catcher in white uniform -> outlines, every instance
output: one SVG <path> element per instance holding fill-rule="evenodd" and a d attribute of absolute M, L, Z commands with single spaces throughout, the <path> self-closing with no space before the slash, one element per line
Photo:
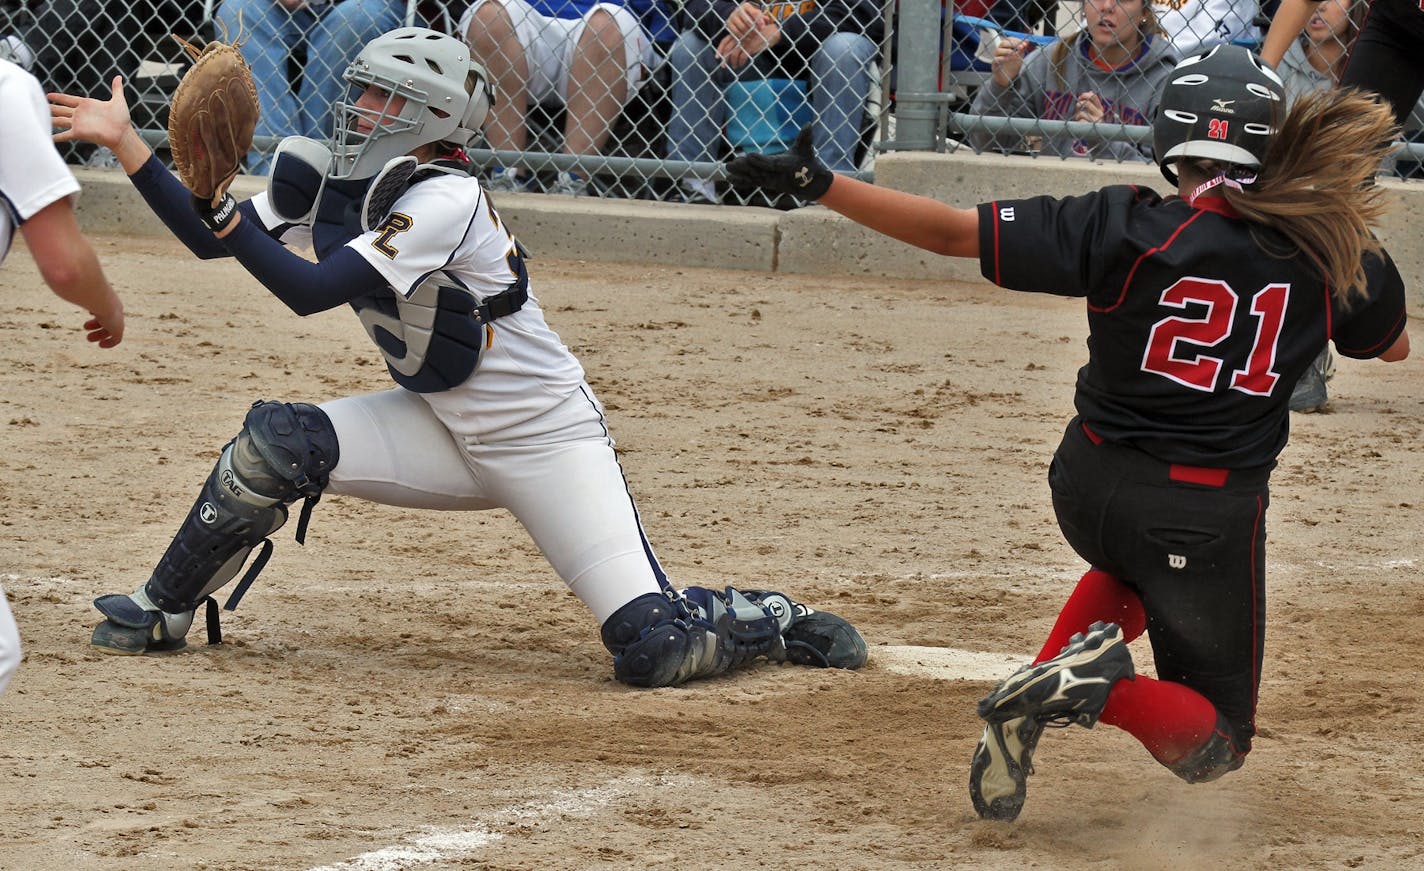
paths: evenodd
<path fill-rule="evenodd" d="M 50 107 L 61 136 L 110 146 L 155 213 L 200 257 L 234 256 L 277 297 L 302 316 L 349 303 L 385 358 L 395 389 L 316 404 L 254 403 L 238 436 L 226 448 L 153 575 L 132 594 L 102 596 L 94 603 L 104 616 L 91 641 L 101 651 L 131 654 L 182 647 L 198 606 L 207 602 L 210 641 L 216 634 L 215 592 L 236 577 L 254 549 L 262 549 L 226 603 L 232 607 L 270 554 L 270 536 L 287 520 L 287 506 L 305 499 L 296 537 L 302 541 L 310 508 L 323 493 L 346 494 L 397 506 L 443 509 L 508 509 L 527 530 L 562 579 L 598 619 L 618 680 L 637 686 L 665 686 L 727 671 L 761 657 L 806 665 L 857 668 L 867 660 L 866 644 L 848 622 L 767 590 L 676 588 L 668 582 L 641 528 L 598 403 L 579 364 L 544 321 L 519 249 L 459 150 L 477 136 L 491 105 L 487 76 L 460 40 L 428 29 L 403 27 L 369 42 L 343 76 L 360 97 L 335 107 L 336 133 L 330 145 L 295 136 L 279 144 L 267 192 L 240 204 L 237 217 L 213 232 L 191 207 L 189 191 L 157 160 L 132 128 L 118 78 L 108 102 L 53 94 Z M 305 260 L 283 244 L 314 248 L 319 262 Z"/>
<path fill-rule="evenodd" d="M 5 260 L 17 230 L 22 234 L 45 282 L 58 296 L 92 313 L 85 325 L 88 340 L 108 349 L 122 342 L 125 322 L 123 306 L 106 278 L 93 249 L 80 230 L 72 207 L 81 187 L 50 142 L 43 91 L 35 77 L 8 60 L 0 59 L 0 118 L 4 118 L 5 139 L 0 151 L 0 263 Z M 0 588 L 0 693 L 5 690 L 21 661 L 20 637 L 3 592 Z"/>

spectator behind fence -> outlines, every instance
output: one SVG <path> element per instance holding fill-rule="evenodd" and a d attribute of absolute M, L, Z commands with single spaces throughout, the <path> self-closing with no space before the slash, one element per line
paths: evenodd
<path fill-rule="evenodd" d="M 323 141 L 331 136 L 331 106 L 344 97 L 341 75 L 363 46 L 380 34 L 401 26 L 406 4 L 388 0 L 222 0 L 217 10 L 218 29 L 230 39 L 242 36 L 241 52 L 252 69 L 261 111 L 255 136 L 279 139 L 289 135 L 300 135 Z M 249 154 L 248 171 L 264 176 L 269 170 L 268 150 L 258 147 Z M 68 93 L 99 93 L 100 89 L 68 90 Z"/>
<path fill-rule="evenodd" d="M 1368 7 L 1367 1 L 1354 3 L 1349 0 L 1325 0 L 1317 5 L 1300 36 L 1289 46 L 1276 69 L 1282 79 L 1288 104 L 1303 94 L 1332 86 L 1338 82 L 1350 47 L 1359 31 L 1359 26 Z"/>
<path fill-rule="evenodd" d="M 1406 130 L 1414 128 L 1410 120 L 1424 94 L 1424 5 L 1413 0 L 1366 0 L 1369 9 L 1349 50 L 1346 64 L 1338 79 L 1339 85 L 1372 91 L 1390 105 L 1399 124 Z M 1261 56 L 1269 64 L 1278 65 L 1289 47 L 1310 24 L 1319 4 L 1318 0 L 1281 0 L 1262 45 Z"/>
<path fill-rule="evenodd" d="M 728 119 L 727 87 L 736 82 L 775 80 L 804 82 L 813 114 L 813 139 L 817 152 L 834 172 L 855 172 L 865 104 L 870 85 L 870 71 L 883 31 L 883 12 L 874 0 L 829 0 L 759 4 L 729 0 L 688 0 L 682 11 L 682 30 L 670 51 L 672 113 L 667 126 L 669 160 L 713 161 L 720 159 L 722 130 Z M 703 179 L 684 179 L 683 199 L 695 202 L 718 202 L 713 182 Z"/>
<path fill-rule="evenodd" d="M 663 0 L 627 0 L 623 2 L 597 2 L 593 0 L 476 0 L 460 19 L 457 30 L 464 35 L 472 53 L 492 75 L 497 98 L 486 133 L 487 143 L 495 150 L 525 151 L 529 143 L 528 111 L 532 104 L 557 102 L 565 108 L 562 152 L 571 155 L 599 155 L 620 112 L 648 77 L 655 63 L 654 43 L 668 43 L 673 35 Z M 493 192 L 527 190 L 532 178 L 516 167 L 493 167 L 486 187 Z M 551 192 L 582 196 L 589 192 L 585 173 L 562 169 Z"/>
<path fill-rule="evenodd" d="M 991 79 L 977 92 L 971 111 L 980 115 L 1150 126 L 1159 90 L 1178 59 L 1161 32 L 1152 6 L 1141 0 L 1083 0 L 1084 28 L 1078 32 L 1026 56 L 1031 44 L 1022 39 L 1003 37 L 994 52 Z M 1149 146 L 1117 141 L 1091 142 L 1062 133 L 1043 136 L 1040 150 L 1051 154 L 1119 160 L 1150 160 Z M 1023 135 L 1006 129 L 997 133 L 974 131 L 969 138 L 976 148 L 996 147 L 1011 150 L 1021 147 Z"/>
<path fill-rule="evenodd" d="M 170 33 L 193 39 L 198 37 L 204 18 L 204 0 L 136 0 L 121 4 L 90 0 L 40 0 L 32 5 L 33 19 L 14 40 L 7 40 L 12 59 L 31 61 L 24 65 L 38 77 L 44 90 L 53 92 L 92 93 L 107 90 L 112 73 L 121 73 L 127 81 L 132 81 L 142 62 L 152 55 L 172 57 L 182 53 L 169 37 Z M 110 151 L 86 145 L 66 147 L 62 150 L 71 160 L 104 166 L 115 165 Z"/>
<path fill-rule="evenodd" d="M 1178 57 L 1185 58 L 1200 53 L 1213 46 L 1230 42 L 1253 43 L 1261 37 L 1255 22 L 1262 5 L 1256 0 L 1166 0 L 1155 6 L 1160 26 L 1170 39 Z"/>

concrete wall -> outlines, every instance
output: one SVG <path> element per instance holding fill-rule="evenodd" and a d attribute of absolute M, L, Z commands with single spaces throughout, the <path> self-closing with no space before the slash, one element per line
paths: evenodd
<path fill-rule="evenodd" d="M 679 205 L 628 200 L 573 199 L 535 194 L 503 194 L 496 197 L 500 213 L 534 257 L 637 262 L 812 274 L 858 274 L 927 279 L 981 280 L 976 261 L 937 256 L 874 234 L 821 207 L 784 212 L 752 208 Z M 1042 194 L 1065 196 L 1116 183 L 1141 184 L 1165 193 L 1168 185 L 1153 165 L 1097 164 L 1053 158 L 1009 158 L 968 153 L 939 154 L 889 153 L 877 158 L 877 183 L 966 207 L 984 201 Z M 85 190 L 78 209 L 81 223 L 88 232 L 145 235 L 167 233 L 118 170 L 75 170 Z M 1411 309 L 1424 307 L 1424 184 L 1387 181 L 1381 183 L 1392 205 L 1380 231 L 1409 286 Z M 233 193 L 243 198 L 264 188 L 264 179 L 238 178 Z"/>

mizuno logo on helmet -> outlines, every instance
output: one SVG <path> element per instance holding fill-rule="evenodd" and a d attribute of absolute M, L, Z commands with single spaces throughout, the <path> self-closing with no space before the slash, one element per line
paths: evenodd
<path fill-rule="evenodd" d="M 1235 110 L 1230 106 L 1236 102 L 1234 99 L 1231 100 L 1219 98 L 1213 98 L 1211 111 L 1221 113 L 1230 114 L 1234 114 Z"/>

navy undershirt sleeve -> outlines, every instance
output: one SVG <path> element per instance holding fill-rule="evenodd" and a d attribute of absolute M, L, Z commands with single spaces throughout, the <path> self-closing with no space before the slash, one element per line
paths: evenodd
<path fill-rule="evenodd" d="M 211 259 L 228 256 L 228 252 L 202 222 L 192 207 L 192 194 L 163 164 L 156 155 L 151 155 L 145 164 L 128 178 L 166 227 L 200 259 Z M 256 220 L 255 211 L 245 202 L 238 207 L 247 217 Z"/>
<path fill-rule="evenodd" d="M 343 246 L 325 260 L 314 264 L 285 247 L 263 229 L 253 207 L 246 201 L 238 207 L 244 219 L 221 241 L 204 225 L 192 207 L 190 191 L 154 155 L 129 179 L 169 230 L 202 260 L 234 255 L 251 274 L 293 311 L 303 316 L 330 309 L 389 286 L 385 278 L 355 251 Z"/>
<path fill-rule="evenodd" d="M 243 219 L 229 234 L 218 241 L 256 278 L 279 299 L 296 313 L 303 316 L 330 309 L 388 287 L 389 283 L 378 270 L 351 248 L 343 246 L 322 261 L 314 263 L 303 258 L 266 234 L 256 220 Z"/>

